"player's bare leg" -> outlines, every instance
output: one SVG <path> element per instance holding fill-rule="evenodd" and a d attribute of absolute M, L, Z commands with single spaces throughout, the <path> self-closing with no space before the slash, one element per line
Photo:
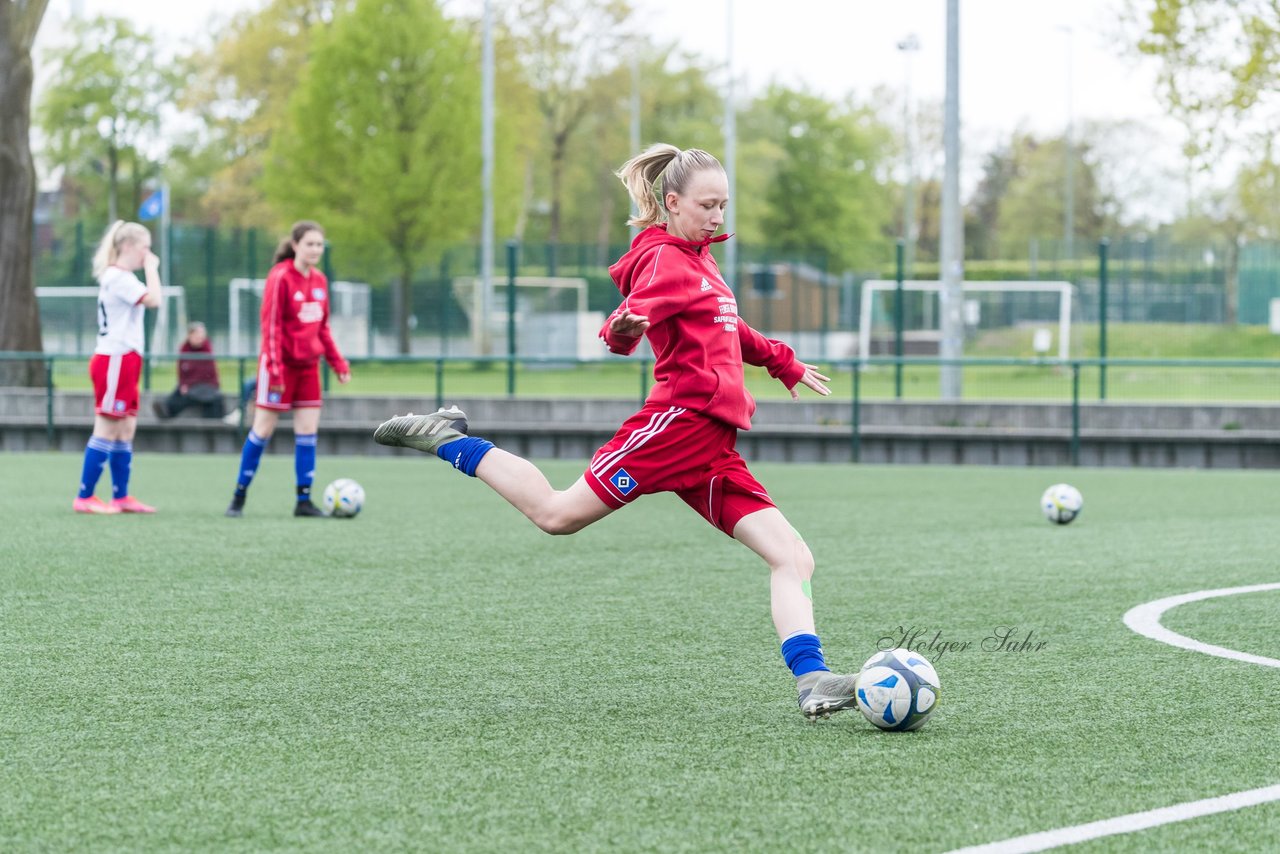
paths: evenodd
<path fill-rule="evenodd" d="M 430 414 L 398 416 L 383 423 L 375 430 L 374 437 L 379 444 L 412 448 L 441 456 L 457 468 L 482 480 L 545 532 L 552 534 L 571 534 L 609 514 L 613 509 L 600 500 L 582 477 L 566 490 L 555 490 L 540 470 L 530 462 L 467 434 L 466 414 L 455 407 L 447 407 Z M 463 439 L 456 456 L 441 449 Z M 469 463 L 462 458 L 471 454 L 479 455 L 477 461 Z M 476 443 L 474 448 L 464 447 L 469 443 Z"/>
<path fill-rule="evenodd" d="M 476 476 L 521 512 L 540 529 L 549 534 L 560 535 L 572 534 L 610 514 L 614 509 L 604 503 L 580 476 L 567 490 L 555 490 L 537 467 L 528 461 L 495 447 L 485 455 L 477 468 Z"/>
<path fill-rule="evenodd" d="M 778 509 L 768 508 L 744 516 L 735 527 L 732 536 L 761 556 L 770 568 L 771 606 L 774 624 L 786 657 L 789 645 L 814 646 L 817 640 L 811 594 L 811 580 L 814 570 L 814 559 L 807 545 Z M 814 656 L 821 669 L 808 670 L 797 676 L 798 703 L 805 716 L 812 720 L 856 706 L 856 675 L 838 675 L 826 670 L 821 648 L 817 646 L 816 651 L 801 649 L 801 653 Z"/>

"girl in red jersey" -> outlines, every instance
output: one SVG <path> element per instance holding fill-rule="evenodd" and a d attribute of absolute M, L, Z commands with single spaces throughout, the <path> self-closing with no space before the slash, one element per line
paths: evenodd
<path fill-rule="evenodd" d="M 316 441 L 322 400 L 319 361 L 322 354 L 342 384 L 350 380 L 350 371 L 330 332 L 327 279 L 317 267 L 324 253 L 325 241 L 323 230 L 316 222 L 300 221 L 293 226 L 289 237 L 282 240 L 265 283 L 261 312 L 261 343 L 254 422 L 243 447 L 236 489 L 226 516 L 242 517 L 247 490 L 258 467 L 262 453 L 275 430 L 281 413 L 292 411 L 295 439 L 296 502 L 293 515 L 314 518 L 325 514 L 311 502 L 310 494 L 316 463 Z"/>
<path fill-rule="evenodd" d="M 423 416 L 400 416 L 383 423 L 375 432 L 376 442 L 431 452 L 489 485 L 543 530 L 554 535 L 575 532 L 648 493 L 672 491 L 717 528 L 755 551 L 771 569 L 771 606 L 784 660 L 797 678 L 798 703 L 809 720 L 855 707 L 856 677 L 829 673 L 815 629 L 810 589 L 814 563 L 812 553 L 749 470 L 735 448 L 737 431 L 748 429 L 756 405 L 744 385 L 743 363 L 764 367 L 797 397 L 797 384 L 827 396 L 827 378 L 814 366 L 799 361 L 790 347 L 760 335 L 738 317 L 735 296 L 721 276 L 708 246 L 729 236 L 716 237 L 728 199 L 727 177 L 720 163 L 708 152 L 658 144 L 627 162 L 618 173 L 640 211 L 629 223 L 641 228 L 629 251 L 609 270 L 624 299 L 600 331 L 610 351 L 629 355 L 646 335 L 655 354 L 654 385 L 643 408 L 624 423 L 615 436 L 597 451 L 585 473 L 568 490 L 556 491 L 533 464 L 466 433 L 465 414 L 454 407 Z"/>
<path fill-rule="evenodd" d="M 128 489 L 139 398 L 138 383 L 145 347 L 144 310 L 160 306 L 162 295 L 158 258 L 152 251 L 149 230 L 137 223 L 117 221 L 107 230 L 93 258 L 93 272 L 99 283 L 98 312 L 98 341 L 88 367 L 95 393 L 95 427 L 86 447 L 79 492 L 73 503 L 74 512 L 95 514 L 154 513 L 156 509 L 129 495 Z M 109 505 L 93 495 L 105 464 L 110 464 L 114 497 Z M 145 272 L 146 285 L 142 285 L 133 272 L 141 267 Z"/>

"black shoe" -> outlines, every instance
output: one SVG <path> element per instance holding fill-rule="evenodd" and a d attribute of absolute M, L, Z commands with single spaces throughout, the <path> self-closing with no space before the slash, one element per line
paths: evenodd
<path fill-rule="evenodd" d="M 238 518 L 242 517 L 245 500 L 245 496 L 234 496 L 232 501 L 225 512 L 225 517 Z"/>
<path fill-rule="evenodd" d="M 168 420 L 171 416 L 164 401 L 160 399 L 157 399 L 152 401 L 152 409 L 156 416 L 162 420 Z"/>
<path fill-rule="evenodd" d="M 296 502 L 293 515 L 296 517 L 325 517 L 324 512 L 309 500 Z"/>

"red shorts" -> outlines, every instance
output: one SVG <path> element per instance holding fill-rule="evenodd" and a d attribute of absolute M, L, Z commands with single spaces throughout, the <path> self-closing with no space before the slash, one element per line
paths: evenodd
<path fill-rule="evenodd" d="M 142 363 L 139 352 L 131 351 L 122 355 L 93 354 L 89 363 L 89 374 L 93 384 L 95 399 L 95 413 L 106 417 L 118 419 L 137 415 L 139 404 L 138 386 Z"/>
<path fill-rule="evenodd" d="M 322 404 L 321 382 L 318 362 L 309 366 L 301 367 L 283 365 L 283 386 L 270 387 L 265 356 L 260 358 L 258 377 L 256 405 L 265 409 L 277 411 L 286 411 L 299 408 L 320 408 Z"/>
<path fill-rule="evenodd" d="M 775 506 L 764 487 L 755 479 L 736 450 L 737 428 L 680 407 L 647 405 L 621 425 L 614 437 L 597 451 L 584 475 L 587 484 L 609 507 L 620 508 L 644 494 L 672 491 L 714 526 L 731 537 L 736 524 L 747 514 Z"/>

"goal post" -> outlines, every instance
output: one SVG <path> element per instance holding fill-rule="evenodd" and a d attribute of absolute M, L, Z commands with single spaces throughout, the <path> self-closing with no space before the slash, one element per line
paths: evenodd
<path fill-rule="evenodd" d="M 520 276 L 515 278 L 515 323 L 517 348 L 520 356 L 577 359 L 589 359 L 603 355 L 597 334 L 604 319 L 604 313 L 588 311 L 588 283 L 585 278 Z M 496 278 L 491 281 L 488 304 L 491 308 L 487 320 L 484 316 L 485 295 L 480 277 L 461 277 L 453 280 L 453 293 L 467 317 L 473 354 L 482 355 L 487 340 L 493 356 L 507 353 L 508 307 L 510 280 Z"/>
<path fill-rule="evenodd" d="M 1069 359 L 1073 285 L 1065 281 L 966 281 L 961 284 L 964 296 L 986 293 L 1011 294 L 1019 293 L 1038 294 L 1057 294 L 1058 358 L 1064 360 Z M 898 282 L 891 280 L 866 280 L 862 285 L 859 322 L 858 349 L 860 361 L 869 359 L 877 294 L 896 293 Z M 900 285 L 905 293 L 922 293 L 927 300 L 932 296 L 941 299 L 942 284 L 936 280 L 908 280 Z M 934 311 L 932 316 L 941 316 L 941 311 Z"/>

